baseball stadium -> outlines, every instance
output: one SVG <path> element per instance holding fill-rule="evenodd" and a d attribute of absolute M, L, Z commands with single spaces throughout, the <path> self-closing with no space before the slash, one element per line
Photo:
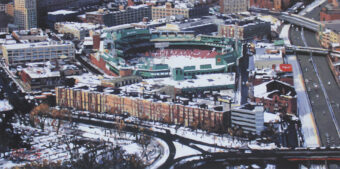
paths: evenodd
<path fill-rule="evenodd" d="M 148 29 L 125 29 L 110 33 L 104 33 L 104 39 L 101 43 L 99 52 L 91 55 L 91 62 L 99 67 L 106 73 L 115 76 L 122 76 L 122 74 L 128 72 L 131 74 L 140 76 L 145 79 L 152 78 L 171 77 L 175 80 L 191 79 L 198 75 L 232 72 L 235 72 L 238 60 L 242 55 L 242 43 L 234 40 L 218 36 L 194 35 L 193 32 L 166 32 L 152 31 Z"/>

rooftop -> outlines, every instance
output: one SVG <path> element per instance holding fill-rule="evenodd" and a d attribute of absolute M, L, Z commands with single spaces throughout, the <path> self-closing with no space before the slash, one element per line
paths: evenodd
<path fill-rule="evenodd" d="M 70 45 L 74 43 L 67 41 L 63 42 L 51 41 L 50 42 L 46 42 L 30 43 L 26 43 L 14 44 L 10 44 L 2 45 L 7 49 L 19 49 L 32 48 L 36 48 L 55 46 L 61 46 Z"/>
<path fill-rule="evenodd" d="M 193 88 L 206 87 L 217 86 L 234 85 L 235 83 L 235 73 L 223 73 L 219 74 L 213 74 L 201 75 L 197 75 L 197 79 L 189 79 L 181 81 L 177 81 L 172 79 L 173 78 L 166 78 L 148 79 L 144 80 L 150 85 L 155 84 L 170 85 L 180 89 L 187 88 Z"/>
<path fill-rule="evenodd" d="M 296 93 L 294 87 L 294 86 L 284 82 L 276 80 L 270 80 L 272 81 L 265 82 L 259 85 L 255 86 L 254 87 L 254 97 L 260 98 L 271 99 L 272 95 L 273 94 L 275 93 L 281 96 L 290 97 L 296 97 Z"/>
<path fill-rule="evenodd" d="M 93 30 L 98 28 L 102 25 L 96 24 L 87 23 L 71 22 L 58 22 L 55 24 L 62 25 L 64 27 L 66 27 L 71 29 L 75 29 L 82 30 L 80 29 L 87 30 Z"/>
<path fill-rule="evenodd" d="M 248 103 L 244 104 L 238 107 L 235 107 L 231 110 L 245 110 L 252 111 L 252 112 L 256 111 L 257 107 L 261 106 L 259 105 L 254 104 L 256 103 Z M 264 111 L 263 107 L 261 105 L 262 109 L 259 109 L 263 111 Z"/>
<path fill-rule="evenodd" d="M 78 11 L 64 10 L 56 10 L 58 11 L 48 12 L 49 15 L 65 15 L 78 13 Z"/>
<path fill-rule="evenodd" d="M 326 21 L 322 22 L 324 23 L 326 28 L 330 29 L 338 33 L 340 32 L 340 20 L 332 20 L 330 21 Z"/>
<path fill-rule="evenodd" d="M 59 71 L 54 71 L 54 66 L 49 62 L 45 62 L 47 63 L 28 63 L 27 65 L 28 67 L 23 69 L 23 73 L 24 72 L 30 76 L 30 78 L 34 79 L 39 78 L 57 77 L 61 76 Z"/>

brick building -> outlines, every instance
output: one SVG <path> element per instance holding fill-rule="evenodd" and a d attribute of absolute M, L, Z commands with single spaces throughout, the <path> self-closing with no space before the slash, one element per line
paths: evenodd
<path fill-rule="evenodd" d="M 226 20 L 224 24 L 219 25 L 218 30 L 218 34 L 221 36 L 229 38 L 236 38 L 242 40 L 250 40 L 256 38 L 261 38 L 266 36 L 270 34 L 271 30 L 271 26 L 269 22 L 266 22 L 258 19 L 254 17 L 249 17 L 239 20 L 240 19 L 234 20 L 235 19 L 230 20 Z"/>
<path fill-rule="evenodd" d="M 58 106 L 65 107 L 70 107 L 81 110 L 99 113 L 103 113 L 105 112 L 113 114 L 128 113 L 132 116 L 147 120 L 161 121 L 162 122 L 178 125 L 183 125 L 189 127 L 196 127 L 204 129 L 223 129 L 223 114 L 224 112 L 211 109 L 203 109 L 198 107 L 188 106 L 180 103 L 168 102 L 163 100 L 147 99 L 143 99 L 143 97 L 138 97 L 138 95 L 126 97 L 122 95 L 113 94 L 112 88 L 97 90 L 90 89 L 87 87 L 73 88 L 56 87 L 56 102 Z"/>
<path fill-rule="evenodd" d="M 251 7 L 266 8 L 271 10 L 280 11 L 287 8 L 291 2 L 291 0 L 250 0 L 250 5 Z"/>
<path fill-rule="evenodd" d="M 258 104 L 262 103 L 266 111 L 271 112 L 279 112 L 284 114 L 288 113 L 289 114 L 296 114 L 297 110 L 297 97 L 296 92 L 293 86 L 287 83 L 276 80 L 272 80 L 253 87 L 254 94 L 250 97 L 252 101 L 257 103 Z"/>
<path fill-rule="evenodd" d="M 329 5 L 328 3 L 321 11 L 320 14 L 320 21 L 323 21 L 336 20 L 340 19 L 340 11 L 339 4 L 338 0 L 328 0 Z"/>

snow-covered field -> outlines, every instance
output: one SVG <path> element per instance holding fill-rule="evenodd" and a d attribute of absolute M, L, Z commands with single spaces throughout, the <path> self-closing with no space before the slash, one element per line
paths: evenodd
<path fill-rule="evenodd" d="M 200 152 L 194 149 L 175 141 L 176 142 L 173 142 L 176 148 L 176 154 L 174 158 L 175 159 L 186 156 L 193 155 L 201 154 Z"/>
<path fill-rule="evenodd" d="M 57 135 L 55 127 L 49 125 L 53 120 L 47 118 L 44 131 L 30 126 L 26 126 L 19 123 L 13 123 L 13 127 L 22 129 L 25 133 L 25 137 L 31 138 L 32 150 L 23 150 L 23 155 L 14 151 L 12 153 L 17 153 L 19 158 L 29 160 L 25 162 L 14 162 L 0 157 L 0 168 L 8 168 L 25 165 L 31 161 L 38 162 L 43 162 L 43 160 L 48 160 L 49 162 L 66 161 L 70 160 L 71 156 L 70 154 L 72 149 L 76 147 L 71 140 L 75 138 L 78 139 L 92 141 L 101 144 L 111 144 L 111 148 L 117 145 L 122 147 L 126 154 L 135 154 L 143 159 L 146 165 L 152 164 L 156 160 L 161 161 L 161 160 L 165 161 L 168 156 L 161 154 L 166 151 L 169 153 L 168 147 L 163 147 L 158 140 L 152 138 L 150 143 L 146 148 L 145 152 L 140 144 L 136 143 L 136 136 L 127 132 L 123 132 L 118 133 L 118 131 L 113 129 L 109 130 L 100 127 L 96 127 L 84 124 L 78 124 L 75 126 L 71 127 L 69 123 L 64 121 Z M 80 156 L 88 151 L 84 145 L 77 148 Z M 147 157 L 142 155 L 147 154 L 148 158 Z"/>

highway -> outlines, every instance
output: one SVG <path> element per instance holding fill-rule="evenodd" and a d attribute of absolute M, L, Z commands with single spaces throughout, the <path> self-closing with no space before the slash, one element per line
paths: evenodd
<path fill-rule="evenodd" d="M 252 164 L 256 164 L 262 168 L 267 168 L 266 165 L 269 164 L 274 164 L 278 168 L 291 169 L 296 168 L 304 168 L 300 166 L 303 165 L 309 169 L 314 164 L 320 164 L 325 163 L 331 166 L 337 167 L 338 162 L 340 153 L 338 150 L 246 150 L 242 151 L 237 151 L 225 153 L 217 153 L 206 155 L 202 155 L 190 156 L 186 159 L 193 159 L 194 156 L 196 160 L 189 161 L 182 163 L 178 162 L 170 168 L 178 169 L 193 168 L 198 168 L 202 169 L 209 168 L 227 168 L 233 166 Z M 181 161 L 185 161 L 184 157 Z"/>
<path fill-rule="evenodd" d="M 308 53 L 298 53 L 297 57 L 301 67 L 306 87 L 312 107 L 315 119 L 320 135 L 319 135 L 322 145 L 325 146 L 340 145 L 340 141 L 339 136 L 337 129 L 338 128 L 337 123 L 340 119 L 340 115 L 338 109 L 334 109 L 334 105 L 332 105 L 332 100 L 336 99 L 335 97 L 337 89 L 340 90 L 336 83 L 331 71 L 328 65 L 327 61 L 327 57 L 313 54 L 312 56 Z M 303 30 L 300 28 L 295 27 L 290 30 L 290 39 L 293 45 L 303 46 L 320 47 L 316 39 L 315 33 L 311 31 L 307 30 Z M 327 83 L 330 81 L 330 84 Z"/>
<path fill-rule="evenodd" d="M 291 64 L 293 68 L 294 86 L 297 94 L 298 114 L 299 117 L 301 121 L 304 140 L 304 147 L 317 147 L 321 146 L 319 135 L 317 127 L 315 123 L 314 116 L 312 111 L 312 107 L 310 103 L 308 95 L 306 91 L 304 82 L 302 74 L 302 70 L 296 56 L 294 55 L 286 55 L 288 64 Z M 289 24 L 285 24 L 280 34 L 280 38 L 284 39 L 286 45 L 290 46 L 292 44 L 289 40 L 289 30 L 291 25 Z"/>

